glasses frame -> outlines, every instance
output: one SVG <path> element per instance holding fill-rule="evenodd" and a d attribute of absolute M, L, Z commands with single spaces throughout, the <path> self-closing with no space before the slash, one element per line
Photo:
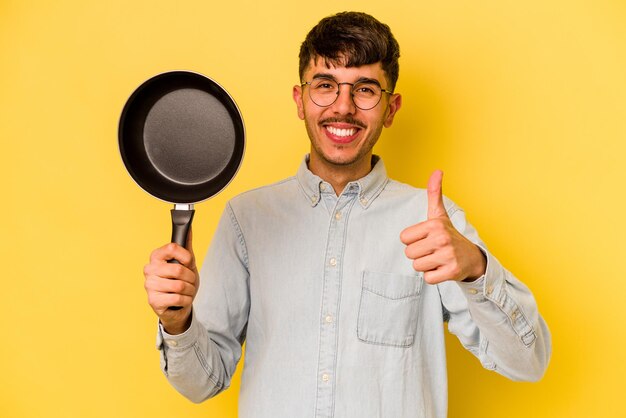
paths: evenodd
<path fill-rule="evenodd" d="M 309 97 L 314 104 L 319 107 L 329 107 L 333 105 L 337 100 L 341 92 L 340 85 L 347 85 L 351 86 L 350 93 L 351 100 L 355 107 L 361 110 L 370 110 L 376 107 L 380 102 L 382 98 L 382 93 L 393 94 L 393 92 L 383 88 L 378 84 L 381 89 L 381 93 L 377 102 L 373 106 L 366 108 L 361 107 L 357 105 L 354 99 L 353 87 L 357 84 L 364 82 L 360 81 L 355 82 L 357 83 L 342 82 L 338 82 L 332 79 L 328 78 L 327 80 L 333 82 L 337 84 L 337 90 L 335 99 L 331 103 L 327 105 L 320 105 L 312 99 L 311 92 L 311 85 L 315 79 L 314 80 L 308 81 L 301 82 L 301 88 L 308 84 L 309 88 Z"/>

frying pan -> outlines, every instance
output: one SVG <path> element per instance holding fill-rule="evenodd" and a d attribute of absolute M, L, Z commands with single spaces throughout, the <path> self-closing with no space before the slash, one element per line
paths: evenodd
<path fill-rule="evenodd" d="M 118 136 L 120 153 L 124 164 L 130 175 L 139 186 L 154 197 L 175 205 L 171 211 L 172 221 L 172 242 L 185 246 L 195 210 L 194 204 L 210 198 L 222 190 L 235 176 L 241 164 L 245 146 L 245 131 L 242 116 L 232 97 L 215 81 L 198 73 L 186 71 L 173 71 L 157 75 L 144 82 L 132 93 L 124 107 L 120 118 Z"/>

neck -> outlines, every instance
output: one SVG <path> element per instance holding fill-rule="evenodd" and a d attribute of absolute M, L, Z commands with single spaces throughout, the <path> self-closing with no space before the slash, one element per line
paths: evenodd
<path fill-rule="evenodd" d="M 310 171 L 321 178 L 325 181 L 331 184 L 337 196 L 341 194 L 347 184 L 351 182 L 365 177 L 372 169 L 372 157 L 371 152 L 364 158 L 351 164 L 342 165 L 333 164 L 320 157 L 315 153 L 311 152 L 308 166 Z"/>

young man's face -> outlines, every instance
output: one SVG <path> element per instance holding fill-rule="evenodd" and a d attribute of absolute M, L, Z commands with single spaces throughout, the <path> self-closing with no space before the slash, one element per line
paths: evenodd
<path fill-rule="evenodd" d="M 401 104 L 401 97 L 397 94 L 390 94 L 383 92 L 379 104 L 368 110 L 363 110 L 355 106 L 351 94 L 352 85 L 342 84 L 339 88 L 339 95 L 333 104 L 326 107 L 320 107 L 311 100 L 309 90 L 312 86 L 293 86 L 293 97 L 297 105 L 298 115 L 305 123 L 311 143 L 311 161 L 333 166 L 350 166 L 370 164 L 372 149 L 379 137 L 383 127 L 390 127 L 396 112 Z M 339 83 L 355 83 L 360 80 L 376 80 L 383 89 L 391 90 L 380 63 L 371 64 L 358 67 L 326 67 L 322 59 L 311 62 L 303 77 L 303 82 L 310 82 L 321 77 L 329 78 Z"/>

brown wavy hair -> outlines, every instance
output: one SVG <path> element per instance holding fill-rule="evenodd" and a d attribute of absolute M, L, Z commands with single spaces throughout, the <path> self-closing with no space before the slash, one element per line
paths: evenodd
<path fill-rule="evenodd" d="M 382 67 L 386 74 L 392 90 L 394 89 L 399 75 L 399 69 L 398 58 L 400 57 L 399 46 L 388 25 L 382 23 L 370 15 L 360 12 L 341 12 L 323 19 L 309 32 L 301 46 L 299 54 L 299 75 L 301 80 L 312 59 L 316 60 L 322 58 L 327 67 L 335 66 L 356 67 L 380 62 Z"/>

